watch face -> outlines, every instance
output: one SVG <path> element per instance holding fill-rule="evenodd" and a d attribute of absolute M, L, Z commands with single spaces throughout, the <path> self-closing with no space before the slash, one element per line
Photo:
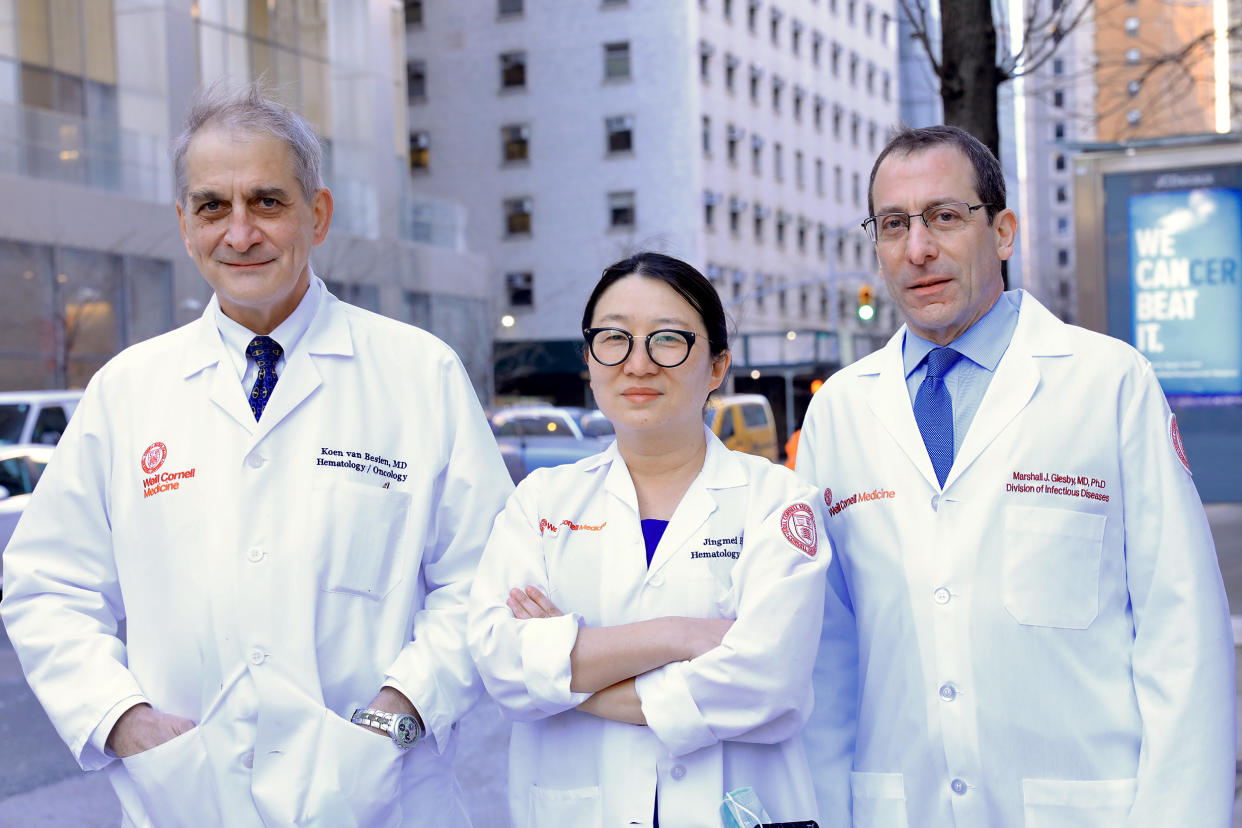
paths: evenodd
<path fill-rule="evenodd" d="M 395 730 L 394 740 L 399 747 L 407 748 L 413 745 L 417 738 L 417 726 L 416 721 L 412 715 L 400 715 L 395 718 L 394 726 Z"/>

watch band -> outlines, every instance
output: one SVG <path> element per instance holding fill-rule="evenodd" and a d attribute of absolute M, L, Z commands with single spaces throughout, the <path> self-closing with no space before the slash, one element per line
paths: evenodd
<path fill-rule="evenodd" d="M 372 727 L 386 732 L 399 748 L 406 749 L 413 746 L 425 734 L 416 717 L 408 714 L 396 714 L 372 708 L 356 709 L 351 717 L 351 723 Z"/>

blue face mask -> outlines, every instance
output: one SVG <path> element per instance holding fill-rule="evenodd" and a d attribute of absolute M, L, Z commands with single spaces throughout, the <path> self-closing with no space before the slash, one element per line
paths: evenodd
<path fill-rule="evenodd" d="M 742 787 L 726 793 L 720 807 L 724 828 L 757 828 L 763 824 L 769 822 L 770 818 L 753 789 L 749 787 Z"/>

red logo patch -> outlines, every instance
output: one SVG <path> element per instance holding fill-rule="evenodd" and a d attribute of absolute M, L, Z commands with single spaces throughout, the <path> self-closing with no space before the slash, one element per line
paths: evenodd
<path fill-rule="evenodd" d="M 804 503 L 797 503 L 787 508 L 784 512 L 781 519 L 782 531 L 789 542 L 796 548 L 810 557 L 816 557 L 818 539 L 814 517 L 811 507 Z"/>
<path fill-rule="evenodd" d="M 832 490 L 829 488 L 825 488 L 823 496 L 826 508 L 830 508 L 832 504 Z"/>
<path fill-rule="evenodd" d="M 141 458 L 141 467 L 147 474 L 151 474 L 160 468 L 166 460 L 168 452 L 166 445 L 161 442 L 155 442 L 146 449 Z"/>
<path fill-rule="evenodd" d="M 1175 451 L 1179 459 L 1188 472 L 1191 472 L 1175 415 L 1171 413 L 1169 427 L 1171 440 Z"/>

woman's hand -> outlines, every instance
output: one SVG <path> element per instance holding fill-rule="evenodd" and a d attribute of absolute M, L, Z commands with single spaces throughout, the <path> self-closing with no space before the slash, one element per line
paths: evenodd
<path fill-rule="evenodd" d="M 564 614 L 536 587 L 531 585 L 526 587 L 525 591 L 515 588 L 510 590 L 510 596 L 506 603 L 516 619 L 544 618 L 557 617 Z"/>

